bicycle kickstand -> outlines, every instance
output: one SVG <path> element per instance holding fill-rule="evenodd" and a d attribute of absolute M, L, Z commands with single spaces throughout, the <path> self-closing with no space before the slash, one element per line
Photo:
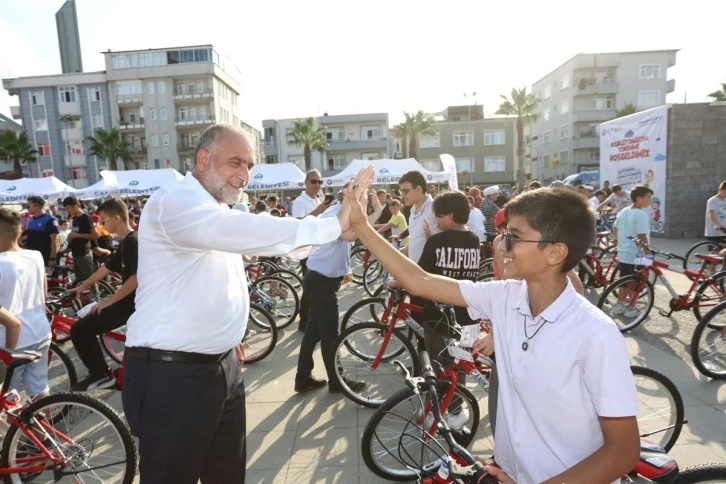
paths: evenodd
<path fill-rule="evenodd" d="M 672 314 L 673 313 L 673 309 L 668 310 L 670 311 L 659 310 L 659 315 L 663 317 L 670 317 Z"/>

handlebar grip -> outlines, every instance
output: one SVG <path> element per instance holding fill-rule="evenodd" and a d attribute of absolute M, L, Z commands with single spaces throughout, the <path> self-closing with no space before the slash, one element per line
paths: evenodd
<path fill-rule="evenodd" d="M 498 482 L 495 478 L 489 475 L 486 471 L 484 467 L 481 463 L 477 461 L 473 466 L 476 471 L 475 475 L 469 482 L 472 484 L 497 484 Z"/>
<path fill-rule="evenodd" d="M 420 360 L 421 373 L 423 377 L 428 374 L 433 374 L 433 370 L 430 358 L 426 351 L 422 351 L 419 356 Z"/>

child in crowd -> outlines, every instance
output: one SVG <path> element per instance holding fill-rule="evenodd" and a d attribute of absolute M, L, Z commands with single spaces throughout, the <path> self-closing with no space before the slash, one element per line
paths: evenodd
<path fill-rule="evenodd" d="M 401 210 L 401 202 L 396 199 L 392 199 L 388 204 L 392 215 L 388 222 L 388 223 L 374 226 L 378 232 L 381 233 L 391 230 L 392 237 L 399 237 L 403 232 L 407 231 L 408 226 L 404 215 Z M 402 247 L 407 245 L 409 241 L 408 237 L 405 237 L 401 242 Z"/>

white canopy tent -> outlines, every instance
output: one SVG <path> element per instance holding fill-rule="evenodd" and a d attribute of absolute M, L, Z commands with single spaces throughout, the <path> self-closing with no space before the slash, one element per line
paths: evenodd
<path fill-rule="evenodd" d="M 80 199 L 89 199 L 102 198 L 109 195 L 132 196 L 138 196 L 149 195 L 166 184 L 183 179 L 185 177 L 173 168 L 162 168 L 164 169 L 115 171 L 105 170 L 101 171 L 102 180 L 88 187 L 77 191 L 76 196 Z"/>
<path fill-rule="evenodd" d="M 244 190 L 249 191 L 299 189 L 304 188 L 305 174 L 293 163 L 281 163 L 277 164 L 263 164 L 255 165 L 251 171 L 250 176 L 250 181 Z"/>
<path fill-rule="evenodd" d="M 429 183 L 439 183 L 448 182 L 450 175 L 446 172 L 431 172 L 425 169 L 413 158 L 398 160 L 390 159 L 368 160 L 354 160 L 342 171 L 338 174 L 328 178 L 324 179 L 324 187 L 339 187 L 354 179 L 360 170 L 368 165 L 373 164 L 375 169 L 375 173 L 373 181 L 373 185 L 388 184 L 396 184 L 402 175 L 413 170 L 420 171 Z"/>
<path fill-rule="evenodd" d="M 59 198 L 63 198 L 76 193 L 76 189 L 66 184 L 55 177 L 45 177 L 41 178 L 24 178 L 9 181 L 3 180 L 0 186 L 0 204 L 10 204 L 23 203 L 31 196 L 41 196 L 46 200 L 53 200 Z"/>

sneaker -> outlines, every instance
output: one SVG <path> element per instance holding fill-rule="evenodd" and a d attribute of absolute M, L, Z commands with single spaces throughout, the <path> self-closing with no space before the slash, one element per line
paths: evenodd
<path fill-rule="evenodd" d="M 356 393 L 366 387 L 366 382 L 352 379 L 348 377 L 343 377 L 343 380 L 350 390 Z M 342 388 L 338 385 L 329 385 L 329 393 L 342 393 Z"/>
<path fill-rule="evenodd" d="M 299 393 L 306 392 L 311 390 L 315 390 L 324 387 L 327 383 L 325 379 L 318 379 L 310 375 L 304 382 L 300 383 L 295 383 L 294 391 Z"/>
<path fill-rule="evenodd" d="M 90 375 L 71 387 L 71 391 L 84 392 L 99 389 L 108 389 L 116 387 L 116 380 L 110 375 L 98 376 Z"/>
<path fill-rule="evenodd" d="M 634 318 L 640 315 L 641 313 L 640 309 L 636 307 L 628 307 L 624 312 L 624 316 L 628 318 Z"/>
<path fill-rule="evenodd" d="M 613 315 L 620 315 L 624 313 L 626 309 L 626 306 L 624 302 L 620 301 L 612 308 L 611 313 Z"/>

